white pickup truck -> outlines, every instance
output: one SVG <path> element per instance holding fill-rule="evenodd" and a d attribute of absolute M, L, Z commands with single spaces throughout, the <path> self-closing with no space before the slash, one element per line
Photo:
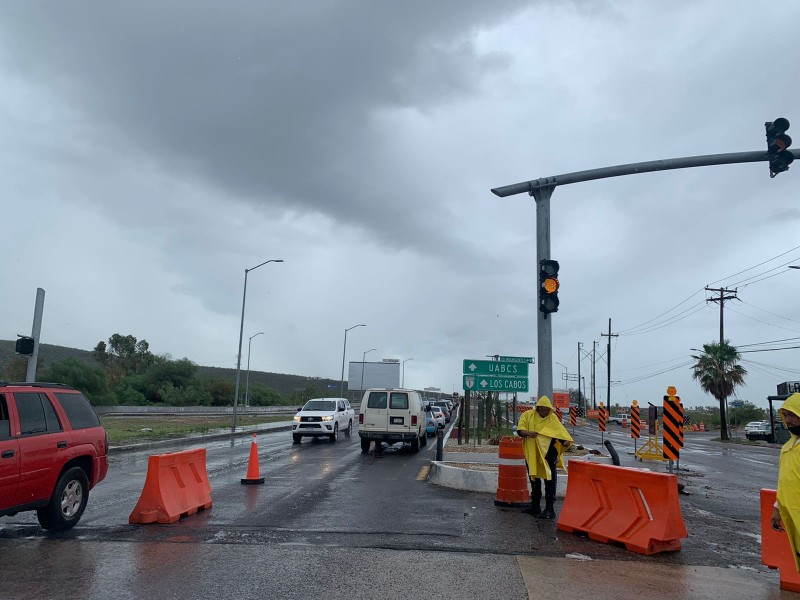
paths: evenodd
<path fill-rule="evenodd" d="M 334 443 L 337 439 L 339 431 L 344 431 L 346 438 L 352 435 L 354 416 L 354 411 L 347 400 L 343 398 L 316 398 L 308 401 L 297 413 L 293 418 L 292 433 L 294 443 L 301 443 L 302 437 L 313 437 L 326 436 Z"/>

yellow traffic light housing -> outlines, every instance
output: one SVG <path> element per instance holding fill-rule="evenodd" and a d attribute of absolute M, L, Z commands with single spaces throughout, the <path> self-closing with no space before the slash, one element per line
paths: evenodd
<path fill-rule="evenodd" d="M 559 264 L 556 260 L 540 260 L 539 287 L 539 310 L 544 313 L 545 319 L 549 313 L 558 312 L 559 302 L 557 293 L 560 287 L 560 283 L 558 278 Z"/>

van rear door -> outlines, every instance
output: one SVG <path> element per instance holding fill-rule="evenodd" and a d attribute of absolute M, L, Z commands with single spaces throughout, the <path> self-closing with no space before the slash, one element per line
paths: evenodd
<path fill-rule="evenodd" d="M 391 433 L 406 433 L 411 431 L 411 412 L 409 409 L 409 397 L 407 392 L 391 392 L 389 395 L 388 422 L 388 431 Z"/>
<path fill-rule="evenodd" d="M 367 410 L 363 411 L 364 417 L 363 430 L 366 432 L 373 430 L 384 431 L 388 430 L 388 392 L 384 391 L 370 391 L 367 401 Z"/>

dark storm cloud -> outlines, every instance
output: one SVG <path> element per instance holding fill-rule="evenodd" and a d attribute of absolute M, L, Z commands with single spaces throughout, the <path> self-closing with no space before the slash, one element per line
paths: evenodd
<path fill-rule="evenodd" d="M 185 177 L 200 178 L 220 189 L 255 202 L 288 207 L 297 212 L 318 211 L 340 221 L 384 231 L 396 246 L 427 245 L 444 210 L 409 173 L 387 170 L 381 136 L 392 135 L 375 123 L 381 112 L 404 109 L 422 112 L 441 110 L 450 102 L 476 91 L 484 74 L 503 67 L 506 58 L 495 55 L 482 56 L 475 50 L 474 35 L 481 29 L 507 18 L 527 3 L 514 1 L 484 3 L 455 0 L 431 3 L 332 2 L 321 0 L 297 3 L 240 2 L 227 4 L 209 1 L 116 3 L 103 2 L 7 3 L 0 10 L 0 45 L 5 66 L 59 95 L 73 109 L 81 112 L 113 147 L 128 144 L 151 156 L 162 168 Z"/>

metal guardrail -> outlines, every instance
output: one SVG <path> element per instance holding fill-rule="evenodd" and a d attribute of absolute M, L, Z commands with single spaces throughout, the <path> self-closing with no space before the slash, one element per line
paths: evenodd
<path fill-rule="evenodd" d="M 110 415 L 130 416 L 145 415 L 233 415 L 233 407 L 220 407 L 198 406 L 193 407 L 175 406 L 94 406 L 96 413 L 101 416 Z M 238 408 L 239 415 L 293 415 L 300 406 L 269 406 L 249 407 L 245 409 Z M 351 405 L 357 415 L 361 405 Z"/>

